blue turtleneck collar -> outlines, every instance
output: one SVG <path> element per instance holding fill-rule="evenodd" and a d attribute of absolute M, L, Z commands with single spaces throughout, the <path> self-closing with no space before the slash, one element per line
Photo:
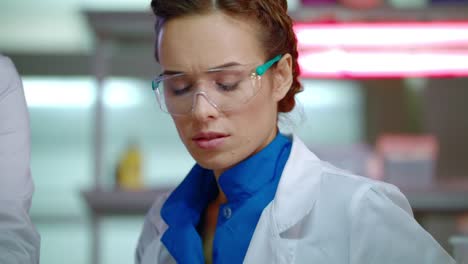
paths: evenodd
<path fill-rule="evenodd" d="M 244 160 L 220 175 L 219 180 L 219 185 L 227 197 L 228 202 L 220 206 L 213 247 L 213 263 L 242 263 L 257 223 L 264 208 L 273 200 L 280 177 L 289 155 L 292 145 L 290 139 L 278 133 L 274 140 L 259 152 Z M 202 240 L 196 229 L 202 215 L 208 204 L 218 196 L 218 187 L 213 172 L 196 164 L 182 182 L 169 197 L 161 209 L 161 215 L 168 227 L 161 240 L 171 254 L 178 263 L 204 263 Z"/>

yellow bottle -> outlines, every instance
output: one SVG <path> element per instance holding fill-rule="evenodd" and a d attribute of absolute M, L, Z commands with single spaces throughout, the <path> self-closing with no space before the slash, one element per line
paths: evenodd
<path fill-rule="evenodd" d="M 143 186 L 142 182 L 141 167 L 142 164 L 140 151 L 136 144 L 131 144 L 126 150 L 123 155 L 119 161 L 117 171 L 116 179 L 117 185 L 120 189 L 127 190 L 140 190 Z"/>

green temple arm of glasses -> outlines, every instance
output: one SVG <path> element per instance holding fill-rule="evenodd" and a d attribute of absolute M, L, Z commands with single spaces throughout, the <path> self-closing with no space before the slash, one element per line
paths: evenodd
<path fill-rule="evenodd" d="M 279 55 L 268 61 L 264 64 L 257 67 L 256 69 L 256 73 L 258 76 L 262 76 L 271 66 L 282 58 L 282 55 Z M 157 88 L 158 84 L 157 84 L 154 79 L 152 82 L 152 89 L 154 90 Z"/>
<path fill-rule="evenodd" d="M 271 66 L 282 58 L 282 55 L 279 55 L 268 61 L 264 64 L 257 67 L 256 69 L 256 73 L 258 76 L 262 76 Z"/>

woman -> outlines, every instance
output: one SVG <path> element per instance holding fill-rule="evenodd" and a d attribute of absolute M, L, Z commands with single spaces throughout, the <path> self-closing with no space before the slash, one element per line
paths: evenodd
<path fill-rule="evenodd" d="M 291 112 L 295 103 L 294 95 L 301 91 L 296 42 L 285 0 L 209 0 L 183 0 L 175 1 L 153 0 L 152 7 L 156 17 L 156 58 L 165 71 L 152 83 L 161 107 L 171 115 L 181 139 L 197 163 L 182 182 L 168 197 L 155 202 L 146 219 L 136 253 L 136 263 L 242 263 L 412 263 L 454 263 L 449 255 L 413 219 L 411 209 L 406 199 L 394 186 L 352 175 L 323 163 L 295 136 L 290 137 L 280 134 L 277 127 L 278 113 Z M 216 216 L 214 222 L 210 216 L 214 211 Z"/>

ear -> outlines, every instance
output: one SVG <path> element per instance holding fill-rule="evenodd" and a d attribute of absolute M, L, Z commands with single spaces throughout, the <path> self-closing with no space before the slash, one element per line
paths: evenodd
<path fill-rule="evenodd" d="M 283 99 L 291 87 L 293 78 L 292 69 L 292 56 L 288 53 L 283 55 L 281 59 L 277 62 L 277 66 L 275 67 L 274 82 L 274 88 L 273 93 L 274 99 L 278 102 Z"/>

